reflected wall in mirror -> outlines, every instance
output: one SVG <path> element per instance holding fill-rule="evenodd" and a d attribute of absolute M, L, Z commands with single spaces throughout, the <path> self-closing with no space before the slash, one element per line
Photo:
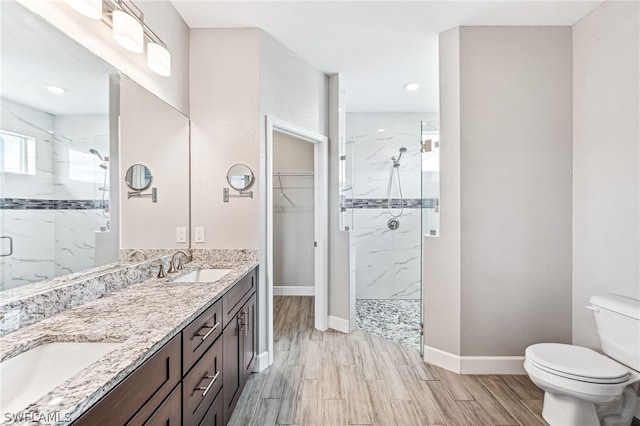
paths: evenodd
<path fill-rule="evenodd" d="M 244 164 L 239 163 L 232 166 L 229 170 L 227 174 L 227 180 L 230 186 L 238 191 L 242 191 L 250 188 L 254 181 L 254 175 L 252 171 L 248 166 Z"/>
<path fill-rule="evenodd" d="M 152 176 L 151 172 L 148 167 L 142 164 L 134 164 L 128 168 L 125 174 L 125 182 L 131 189 L 140 191 L 146 189 L 151 185 L 152 180 Z"/>
<path fill-rule="evenodd" d="M 109 179 L 111 169 L 109 99 L 110 76 L 115 70 L 42 20 L 13 1 L 3 1 L 1 5 L 1 46 L 2 79 L 0 86 L 0 172 L 1 176 L 0 233 L 4 241 L 13 240 L 13 255 L 0 257 L 0 289 L 7 289 L 75 272 L 116 260 L 118 251 L 117 239 L 100 240 L 98 234 L 111 232 L 110 190 Z M 96 250 L 110 254 L 96 261 Z M 97 248 L 102 243 L 110 246 Z"/>
<path fill-rule="evenodd" d="M 153 187 L 157 189 L 158 195 L 157 202 L 149 203 L 147 198 L 128 198 L 127 191 L 121 191 L 121 249 L 168 249 L 189 247 L 189 241 L 176 242 L 177 227 L 189 229 L 189 177 L 189 119 L 169 105 L 128 78 L 122 77 L 120 81 L 120 160 L 123 167 L 144 164 L 149 170 L 153 170 Z"/>

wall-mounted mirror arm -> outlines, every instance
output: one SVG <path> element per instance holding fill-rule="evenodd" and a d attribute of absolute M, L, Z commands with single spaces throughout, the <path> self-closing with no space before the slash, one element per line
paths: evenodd
<path fill-rule="evenodd" d="M 224 186 L 223 191 L 223 201 L 225 202 L 229 202 L 230 197 L 243 198 L 253 198 L 253 191 L 248 191 L 240 190 L 238 194 L 231 194 L 230 192 L 230 188 Z"/>
<path fill-rule="evenodd" d="M 135 197 L 139 198 L 146 197 L 151 197 L 153 203 L 157 203 L 157 188 L 153 187 L 155 188 L 151 188 L 151 193 L 141 193 L 143 192 L 139 190 L 133 191 L 128 191 L 128 199 Z"/>

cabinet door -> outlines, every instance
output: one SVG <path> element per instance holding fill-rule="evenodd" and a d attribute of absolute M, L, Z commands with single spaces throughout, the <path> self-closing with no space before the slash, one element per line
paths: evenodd
<path fill-rule="evenodd" d="M 230 320 L 223 332 L 223 385 L 224 407 L 224 423 L 227 424 L 235 406 L 243 389 L 244 383 L 243 357 L 244 353 L 244 333 L 240 328 L 240 310 L 234 318 Z"/>
<path fill-rule="evenodd" d="M 148 426 L 181 426 L 182 411 L 181 408 L 182 388 L 180 383 L 172 392 L 157 410 L 153 413 L 151 417 L 144 421 L 143 409 L 126 425 L 129 426 L 141 425 Z"/>
<path fill-rule="evenodd" d="M 223 426 L 227 423 L 223 423 L 224 419 L 224 408 L 223 397 L 222 392 L 220 392 L 204 417 L 199 426 Z"/>
<path fill-rule="evenodd" d="M 253 370 L 257 355 L 257 329 L 256 306 L 256 294 L 254 293 L 243 308 L 241 312 L 244 312 L 242 319 L 244 325 L 243 329 L 244 337 L 243 360 L 244 380 L 245 382 Z"/>

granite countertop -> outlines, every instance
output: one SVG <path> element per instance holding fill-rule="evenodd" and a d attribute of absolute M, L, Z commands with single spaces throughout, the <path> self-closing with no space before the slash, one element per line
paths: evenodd
<path fill-rule="evenodd" d="M 195 261 L 186 265 L 184 270 L 163 278 L 152 278 L 83 305 L 63 312 L 0 337 L 0 360 L 5 360 L 44 343 L 59 342 L 117 342 L 121 345 L 19 413 L 26 421 L 4 418 L 0 419 L 5 424 L 68 424 L 77 418 L 157 351 L 187 325 L 216 301 L 230 288 L 258 264 L 254 261 L 234 262 L 217 262 Z M 214 283 L 176 283 L 171 281 L 198 268 L 216 268 L 233 269 L 226 275 Z"/>

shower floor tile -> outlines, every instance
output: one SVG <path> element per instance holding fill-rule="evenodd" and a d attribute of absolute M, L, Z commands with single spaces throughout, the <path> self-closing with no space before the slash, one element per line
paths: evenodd
<path fill-rule="evenodd" d="M 357 323 L 359 329 L 368 333 L 382 337 L 405 345 L 419 350 L 420 332 L 420 300 L 416 299 L 400 299 L 396 300 L 388 299 L 356 299 Z"/>

